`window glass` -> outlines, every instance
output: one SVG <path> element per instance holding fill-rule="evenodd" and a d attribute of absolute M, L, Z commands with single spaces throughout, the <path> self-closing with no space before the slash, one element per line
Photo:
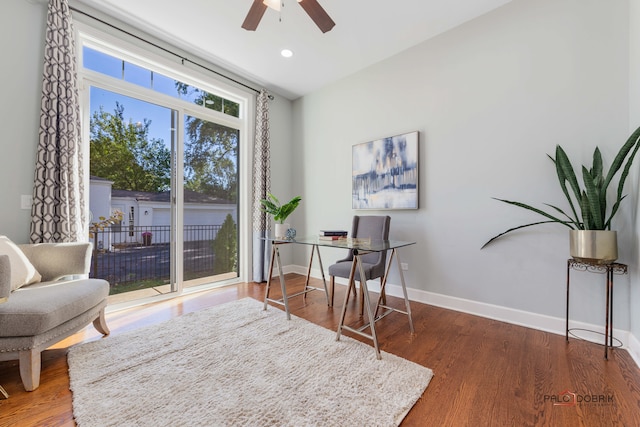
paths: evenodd
<path fill-rule="evenodd" d="M 124 64 L 124 80 L 142 87 L 148 88 L 152 88 L 152 75 L 151 71 L 125 61 Z"/>
<path fill-rule="evenodd" d="M 202 91 L 195 87 L 185 84 L 178 82 L 178 90 L 180 98 L 192 103 L 199 105 L 203 105 L 203 100 Z"/>
<path fill-rule="evenodd" d="M 83 66 L 87 68 L 115 78 L 122 79 L 123 71 L 123 61 L 119 59 L 90 48 L 85 47 L 83 50 Z"/>
<path fill-rule="evenodd" d="M 83 66 L 88 69 L 144 87 L 164 94 L 182 99 L 205 108 L 221 112 L 230 116 L 239 117 L 239 104 L 214 94 L 209 93 L 199 88 L 176 80 L 123 60 L 84 46 L 83 51 Z"/>
<path fill-rule="evenodd" d="M 156 91 L 170 96 L 177 97 L 178 95 L 178 84 L 180 83 L 175 80 L 161 74 L 157 73 L 153 73 L 152 78 L 152 89 Z"/>
<path fill-rule="evenodd" d="M 227 100 L 223 99 L 224 104 L 223 105 L 223 112 L 228 115 L 235 117 L 239 117 L 240 105 L 237 103 Z"/>

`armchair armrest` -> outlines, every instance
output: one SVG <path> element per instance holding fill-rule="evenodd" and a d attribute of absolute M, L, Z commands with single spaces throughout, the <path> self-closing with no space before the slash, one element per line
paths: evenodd
<path fill-rule="evenodd" d="M 42 277 L 42 281 L 49 281 L 56 280 L 64 276 L 73 275 L 88 274 L 90 269 L 92 253 L 92 244 L 87 242 L 75 242 L 71 243 L 48 243 L 30 244 L 18 245 Z"/>
<path fill-rule="evenodd" d="M 0 303 L 4 298 L 8 298 L 11 292 L 11 287 L 10 264 L 8 255 L 0 255 Z"/>

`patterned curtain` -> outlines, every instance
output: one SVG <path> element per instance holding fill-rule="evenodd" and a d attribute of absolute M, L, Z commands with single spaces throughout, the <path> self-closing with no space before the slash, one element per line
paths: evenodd
<path fill-rule="evenodd" d="M 263 89 L 257 97 L 256 120 L 256 131 L 253 158 L 253 261 L 253 282 L 259 282 L 266 281 L 268 273 L 268 268 L 270 245 L 263 238 L 268 235 L 270 224 L 267 214 L 261 210 L 260 200 L 266 198 L 270 188 L 270 150 L 268 93 Z"/>
<path fill-rule="evenodd" d="M 49 0 L 46 32 L 40 126 L 33 196 L 31 231 L 30 238 L 32 243 L 85 241 L 88 237 L 83 175 L 83 164 L 78 96 L 76 59 L 71 16 L 67 0 Z"/>

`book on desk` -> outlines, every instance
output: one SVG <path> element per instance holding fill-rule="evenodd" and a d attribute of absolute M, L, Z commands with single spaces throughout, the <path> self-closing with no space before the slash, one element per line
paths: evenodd
<path fill-rule="evenodd" d="M 335 235 L 331 235 L 327 236 L 323 235 L 319 235 L 318 238 L 319 240 L 326 241 L 345 240 L 347 239 L 347 236 Z"/>
<path fill-rule="evenodd" d="M 320 230 L 319 236 L 322 237 L 346 237 L 348 234 L 348 232 L 344 230 Z"/>

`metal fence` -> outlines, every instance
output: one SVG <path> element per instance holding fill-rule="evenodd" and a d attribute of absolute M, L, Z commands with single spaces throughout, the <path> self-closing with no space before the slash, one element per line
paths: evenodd
<path fill-rule="evenodd" d="M 138 283 L 142 288 L 170 282 L 170 226 L 145 226 L 139 227 L 122 225 L 95 232 L 93 238 L 94 250 L 90 277 L 102 278 L 110 282 L 112 290 L 119 286 Z M 184 227 L 184 274 L 187 279 L 212 275 L 214 258 L 213 243 L 222 225 L 195 225 Z"/>

